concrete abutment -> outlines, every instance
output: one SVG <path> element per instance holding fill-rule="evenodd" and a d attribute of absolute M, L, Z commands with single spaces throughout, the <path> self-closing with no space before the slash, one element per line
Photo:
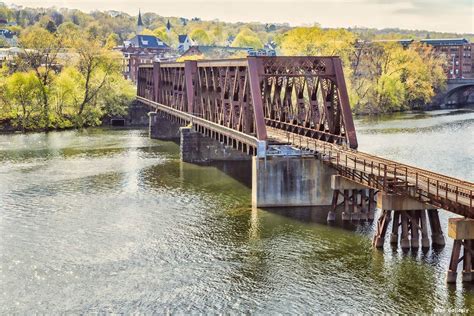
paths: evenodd
<path fill-rule="evenodd" d="M 275 207 L 330 206 L 332 201 L 333 192 L 329 185 L 332 176 L 337 172 L 313 157 L 303 157 L 299 156 L 293 157 L 272 156 L 264 158 L 253 157 L 252 170 L 252 207 L 264 207 L 268 208 Z"/>
<path fill-rule="evenodd" d="M 196 131 L 191 127 L 182 127 L 179 129 L 180 139 L 180 153 L 182 162 L 197 163 L 202 163 L 214 161 L 235 161 L 250 160 L 251 156 L 237 150 L 230 146 L 211 138 L 207 137 Z"/>

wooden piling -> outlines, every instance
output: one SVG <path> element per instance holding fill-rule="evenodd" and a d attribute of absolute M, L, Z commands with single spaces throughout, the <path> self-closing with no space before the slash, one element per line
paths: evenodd
<path fill-rule="evenodd" d="M 401 215 L 401 228 L 402 226 L 400 241 L 400 246 L 402 249 L 406 249 L 410 248 L 409 231 L 409 220 L 406 211 L 400 211 Z"/>
<path fill-rule="evenodd" d="M 333 195 L 331 209 L 328 213 L 327 217 L 327 221 L 330 222 L 334 222 L 336 219 L 336 211 L 338 203 L 339 195 L 339 190 L 334 190 Z"/>
<path fill-rule="evenodd" d="M 390 243 L 394 245 L 398 245 L 398 234 L 400 223 L 400 212 L 398 211 L 394 211 L 392 225 L 392 232 L 390 238 Z"/>
<path fill-rule="evenodd" d="M 440 222 L 439 217 L 438 210 L 436 209 L 429 209 L 428 212 L 428 216 L 430 224 L 431 230 L 432 244 L 434 245 L 441 246 L 445 246 L 445 241 Z"/>
<path fill-rule="evenodd" d="M 379 219 L 378 218 L 376 234 L 374 236 L 373 245 L 377 248 L 382 248 L 384 244 L 385 237 L 388 225 L 390 221 L 391 215 L 391 211 L 382 211 L 382 213 Z"/>
<path fill-rule="evenodd" d="M 421 236 L 421 240 L 422 248 L 429 248 L 430 246 L 430 241 L 428 235 L 428 224 L 426 221 L 426 210 L 420 210 L 420 216 Z"/>
<path fill-rule="evenodd" d="M 342 214 L 342 219 L 343 221 L 347 221 L 351 220 L 351 203 L 350 190 L 344 190 L 344 210 Z"/>

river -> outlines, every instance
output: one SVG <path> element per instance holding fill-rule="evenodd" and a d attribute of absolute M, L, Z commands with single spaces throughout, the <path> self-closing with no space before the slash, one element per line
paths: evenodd
<path fill-rule="evenodd" d="M 250 209 L 249 164 L 217 164 L 213 166 L 199 166 L 180 162 L 178 144 L 148 139 L 145 130 L 127 129 L 117 130 L 97 128 L 78 131 L 53 132 L 48 134 L 0 135 L 0 313 L 152 313 L 244 313 L 267 314 L 292 313 L 418 313 L 474 311 L 474 286 L 461 284 L 447 286 L 444 280 L 453 241 L 448 239 L 444 249 L 403 253 L 386 245 L 382 252 L 371 247 L 374 224 L 362 224 L 356 227 L 329 227 L 312 211 L 289 210 L 284 212 Z M 474 181 L 474 112 L 467 110 L 447 110 L 422 113 L 406 113 L 382 117 L 356 119 L 360 150 Z M 442 226 L 447 228 L 447 213 L 442 213 Z"/>

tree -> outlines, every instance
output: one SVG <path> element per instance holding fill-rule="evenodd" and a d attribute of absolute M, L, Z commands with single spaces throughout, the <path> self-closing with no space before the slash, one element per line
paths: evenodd
<path fill-rule="evenodd" d="M 120 40 L 118 35 L 114 33 L 111 33 L 107 39 L 105 46 L 108 49 L 112 49 L 118 46 Z"/>
<path fill-rule="evenodd" d="M 259 49 L 263 48 L 263 45 L 261 41 L 258 37 L 254 32 L 247 28 L 244 28 L 238 33 L 233 42 L 231 46 L 236 47 L 246 47 L 250 48 Z"/>
<path fill-rule="evenodd" d="M 43 118 L 46 122 L 45 127 L 46 129 L 50 128 L 49 124 L 50 120 L 49 113 L 49 91 L 56 71 L 59 65 L 58 55 L 61 49 L 62 37 L 55 35 L 40 27 L 31 27 L 23 32 L 20 38 L 20 45 L 22 48 L 22 53 L 19 58 L 20 68 L 27 70 L 32 69 L 40 83 L 41 97 L 43 109 Z"/>
<path fill-rule="evenodd" d="M 350 76 L 352 89 L 351 94 L 351 100 L 357 112 L 387 112 L 403 110 L 409 108 L 418 107 L 430 102 L 436 91 L 442 90 L 445 76 L 443 71 L 444 57 L 434 54 L 431 47 L 416 44 L 408 48 L 404 48 L 396 42 L 379 42 L 377 43 L 361 43 L 355 53 L 352 60 L 352 71 Z"/>
<path fill-rule="evenodd" d="M 194 29 L 191 33 L 190 35 L 191 39 L 201 45 L 209 45 L 211 42 L 211 40 L 207 32 L 202 29 Z"/>
<path fill-rule="evenodd" d="M 103 48 L 98 40 L 92 40 L 88 38 L 81 38 L 77 40 L 76 47 L 76 51 L 78 55 L 77 68 L 83 79 L 80 83 L 83 93 L 82 99 L 78 102 L 77 113 L 77 123 L 80 127 L 88 123 L 82 116 L 86 110 L 91 110 L 94 102 L 100 91 L 105 88 L 112 75 L 119 73 L 121 72 L 120 56 Z"/>
<path fill-rule="evenodd" d="M 20 72 L 15 73 L 6 79 L 4 86 L 6 98 L 12 110 L 13 124 L 15 126 L 19 126 L 24 130 L 31 127 L 34 121 L 38 125 L 38 120 L 34 117 L 31 116 L 41 114 L 41 108 L 39 100 L 41 99 L 41 84 L 34 72 L 31 71 L 26 73 Z"/>
<path fill-rule="evenodd" d="M 333 29 L 325 31 L 319 27 L 316 26 L 312 27 L 298 27 L 286 32 L 283 36 L 278 39 L 282 50 L 285 55 L 321 56 L 340 56 L 344 64 L 348 66 L 350 57 L 354 49 L 355 35 L 344 29 Z"/>
<path fill-rule="evenodd" d="M 173 41 L 168 34 L 165 27 L 158 27 L 160 28 L 156 28 L 153 32 L 154 37 L 155 36 L 170 46 L 174 44 Z"/>

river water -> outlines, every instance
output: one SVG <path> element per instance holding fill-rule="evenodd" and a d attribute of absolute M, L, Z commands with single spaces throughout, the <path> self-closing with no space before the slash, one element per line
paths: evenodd
<path fill-rule="evenodd" d="M 444 249 L 403 253 L 386 245 L 382 252 L 371 247 L 374 224 L 365 224 L 355 227 L 329 227 L 316 211 L 288 210 L 284 212 L 250 209 L 249 164 L 220 164 L 213 166 L 199 166 L 179 162 L 179 147 L 173 143 L 148 139 L 145 130 L 89 129 L 38 134 L 0 136 L 0 313 L 92 313 L 103 312 L 126 313 L 138 312 L 179 313 L 254 313 L 258 314 L 335 312 L 368 313 L 474 312 L 474 287 L 466 285 L 447 286 L 444 281 L 452 244 L 450 239 Z M 474 111 L 436 111 L 422 114 L 401 114 L 373 119 L 357 119 L 356 124 L 361 150 L 474 181 Z M 443 228 L 448 217 L 442 213 Z"/>

